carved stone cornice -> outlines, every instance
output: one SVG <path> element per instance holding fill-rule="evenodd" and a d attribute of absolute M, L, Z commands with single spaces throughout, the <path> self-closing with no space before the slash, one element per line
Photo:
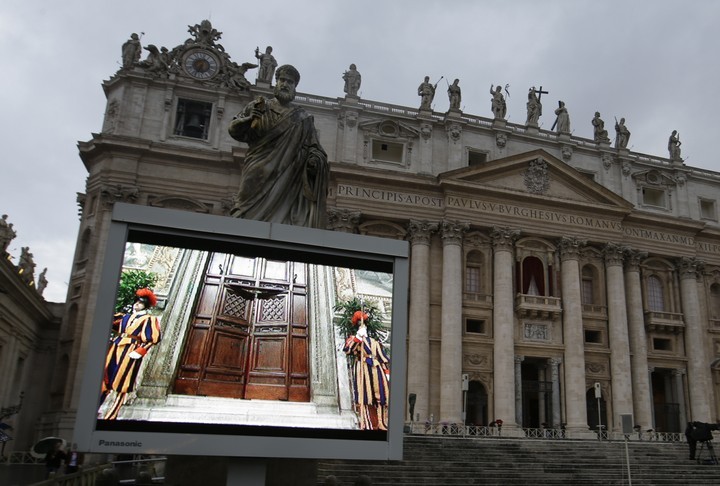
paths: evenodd
<path fill-rule="evenodd" d="M 693 257 L 682 257 L 677 260 L 677 267 L 679 271 L 681 279 L 697 279 L 701 273 L 704 268 L 705 264 L 704 262 Z"/>
<path fill-rule="evenodd" d="M 605 258 L 606 265 L 611 266 L 622 266 L 624 258 L 624 248 L 616 243 L 607 243 L 603 249 L 603 254 Z"/>
<path fill-rule="evenodd" d="M 441 237 L 443 241 L 443 245 L 460 245 L 462 242 L 463 234 L 468 231 L 470 226 L 469 223 L 465 223 L 454 221 L 442 220 Z"/>
<path fill-rule="evenodd" d="M 560 250 L 561 261 L 572 260 L 576 260 L 580 258 L 581 251 L 588 241 L 577 238 L 564 236 L 557 242 Z"/>
<path fill-rule="evenodd" d="M 327 213 L 328 223 L 327 228 L 335 231 L 351 233 L 355 233 L 361 217 L 362 213 L 358 210 L 335 208 L 327 208 Z"/>
<path fill-rule="evenodd" d="M 408 225 L 409 239 L 412 245 L 429 245 L 432 234 L 438 231 L 439 225 L 436 223 L 418 220 L 410 220 Z"/>
<path fill-rule="evenodd" d="M 505 227 L 493 227 L 490 233 L 490 237 L 492 241 L 492 244 L 495 249 L 502 249 L 512 251 L 514 243 L 520 236 L 520 230 L 512 229 Z"/>
<path fill-rule="evenodd" d="M 648 254 L 647 252 L 638 251 L 628 247 L 624 247 L 624 259 L 626 270 L 631 271 L 639 271 L 641 262 L 647 258 Z"/>

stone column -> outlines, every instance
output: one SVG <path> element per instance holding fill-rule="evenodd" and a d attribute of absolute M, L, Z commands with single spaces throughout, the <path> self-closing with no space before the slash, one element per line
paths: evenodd
<path fill-rule="evenodd" d="M 684 257 L 679 260 L 680 284 L 682 307 L 684 314 L 687 357 L 688 380 L 690 404 L 690 416 L 692 421 L 711 422 L 711 411 L 708 396 L 708 392 L 711 382 L 710 364 L 706 355 L 705 341 L 708 337 L 700 317 L 699 300 L 696 281 L 699 272 L 703 267 L 703 263 L 693 258 Z"/>
<path fill-rule="evenodd" d="M 440 422 L 460 423 L 462 414 L 462 388 L 461 384 L 462 362 L 462 279 L 463 273 L 462 236 L 469 228 L 469 224 L 449 221 L 443 221 L 441 231 L 443 243 L 442 301 L 441 324 L 440 416 Z"/>
<path fill-rule="evenodd" d="M 411 244 L 410 275 L 409 316 L 408 383 L 407 392 L 416 394 L 415 417 L 410 417 L 411 422 L 419 416 L 419 420 L 428 420 L 430 403 L 429 390 L 430 368 L 430 346 L 429 342 L 430 324 L 430 241 L 432 233 L 438 231 L 438 224 L 424 221 L 415 221 L 411 220 L 409 224 L 409 232 Z"/>
<path fill-rule="evenodd" d="M 524 360 L 524 356 L 518 355 L 514 357 L 515 375 L 515 417 L 516 423 L 520 426 L 522 426 L 522 410 L 522 369 L 521 365 Z"/>
<path fill-rule="evenodd" d="M 647 257 L 647 253 L 624 248 L 626 304 L 629 334 L 630 358 L 630 366 L 632 379 L 634 423 L 646 430 L 654 427 L 652 407 L 652 397 L 648 369 L 647 344 L 644 320 L 641 283 L 639 266 L 641 261 Z"/>
<path fill-rule="evenodd" d="M 559 371 L 559 367 L 562 361 L 561 359 L 553 358 L 549 360 L 551 367 L 552 398 L 552 426 L 556 428 L 562 424 L 561 405 Z"/>
<path fill-rule="evenodd" d="M 626 373 L 631 368 L 628 329 L 627 307 L 623 271 L 623 249 L 618 245 L 611 243 L 605 246 L 604 250 L 606 270 L 607 299 L 609 328 L 609 345 L 611 353 L 611 362 L 612 402 L 613 408 L 612 429 L 617 432 L 622 430 L 621 414 L 633 414 L 633 410 L 631 374 Z"/>
<path fill-rule="evenodd" d="M 490 234 L 494 250 L 493 277 L 493 369 L 494 376 L 493 381 L 494 418 L 505 421 L 506 426 L 518 426 L 509 422 L 515 419 L 514 355 L 514 339 L 515 319 L 513 301 L 513 244 L 520 234 L 519 230 L 512 230 L 508 228 L 493 228 Z"/>
<path fill-rule="evenodd" d="M 585 245 L 585 241 L 569 237 L 563 237 L 559 243 L 561 262 L 561 281 L 563 312 L 563 335 L 565 350 L 564 360 L 566 413 L 567 429 L 569 434 L 587 432 L 588 426 L 586 404 L 586 386 L 584 348 L 584 336 L 580 287 L 579 259 L 581 248 Z"/>
<path fill-rule="evenodd" d="M 649 366 L 647 369 L 647 374 L 648 378 L 649 388 L 650 397 L 654 396 L 653 395 L 652 375 L 654 371 L 654 367 Z M 654 403 L 652 403 L 651 410 L 651 427 L 647 427 L 655 429 L 655 416 Z"/>
<path fill-rule="evenodd" d="M 672 375 L 674 380 L 675 390 L 675 395 L 677 399 L 679 406 L 679 421 L 682 428 L 687 422 L 687 413 L 685 403 L 685 396 L 683 382 L 683 375 L 685 375 L 685 369 L 672 369 Z"/>

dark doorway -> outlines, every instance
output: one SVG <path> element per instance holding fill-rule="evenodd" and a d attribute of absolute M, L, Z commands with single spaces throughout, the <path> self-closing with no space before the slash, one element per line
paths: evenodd
<path fill-rule="evenodd" d="M 593 387 L 587 391 L 586 395 L 587 413 L 588 424 L 591 430 L 598 431 L 599 419 L 603 425 L 604 430 L 608 431 L 607 407 L 604 395 L 598 400 L 595 395 L 595 388 Z M 600 412 L 598 415 L 598 408 L 599 407 Z"/>
<path fill-rule="evenodd" d="M 547 381 L 545 375 L 547 368 L 546 359 L 532 358 L 526 358 L 521 365 L 522 389 L 522 427 L 529 428 L 540 428 L 543 423 L 547 426 L 552 426 L 552 385 L 551 381 Z M 560 424 L 554 424 L 556 427 Z"/>
<path fill-rule="evenodd" d="M 471 381 L 470 380 L 466 398 L 466 414 L 465 425 L 488 425 L 488 395 L 486 390 L 480 381 Z"/>
<path fill-rule="evenodd" d="M 661 432 L 681 432 L 680 417 L 680 412 L 679 399 L 676 395 L 674 388 L 675 381 L 671 370 L 663 369 L 656 369 L 651 374 L 652 380 L 653 402 L 655 422 L 655 430 Z"/>

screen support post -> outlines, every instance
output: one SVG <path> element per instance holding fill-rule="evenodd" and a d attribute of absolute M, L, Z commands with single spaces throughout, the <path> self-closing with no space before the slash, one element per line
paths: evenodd
<path fill-rule="evenodd" d="M 267 462 L 262 459 L 228 458 L 227 479 L 226 486 L 265 486 L 265 479 L 267 466 Z"/>

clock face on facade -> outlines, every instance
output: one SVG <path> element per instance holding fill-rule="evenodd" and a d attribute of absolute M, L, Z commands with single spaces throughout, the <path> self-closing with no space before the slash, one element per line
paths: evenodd
<path fill-rule="evenodd" d="M 200 79 L 208 79 L 214 76 L 218 72 L 219 64 L 217 59 L 211 54 L 205 51 L 193 51 L 186 56 L 183 64 L 186 72 L 191 76 Z"/>

